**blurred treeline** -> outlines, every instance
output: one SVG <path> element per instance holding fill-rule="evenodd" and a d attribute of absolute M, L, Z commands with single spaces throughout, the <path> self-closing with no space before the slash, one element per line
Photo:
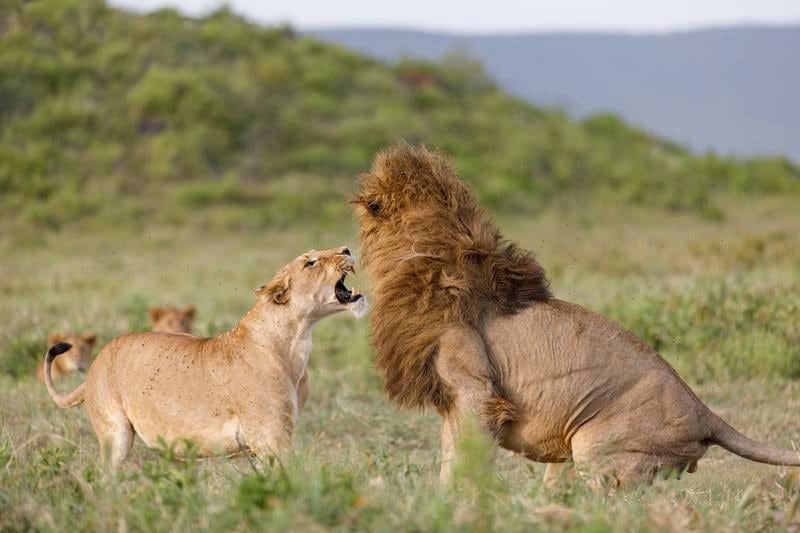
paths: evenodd
<path fill-rule="evenodd" d="M 82 217 L 106 217 L 119 221 L 156 216 L 169 218 L 203 208 L 235 207 L 228 223 L 273 224 L 342 213 L 342 198 L 354 185 L 354 176 L 367 169 L 376 150 L 399 139 L 440 147 L 454 155 L 460 170 L 493 208 L 510 210 L 535 205 L 565 193 L 591 196 L 602 201 L 625 201 L 718 215 L 714 193 L 799 193 L 800 170 L 782 158 L 738 160 L 711 155 L 699 156 L 627 125 L 614 116 L 602 115 L 577 123 L 557 111 L 540 109 L 504 94 L 470 58 L 455 54 L 439 64 L 408 61 L 390 67 L 345 50 L 297 35 L 289 28 L 262 28 L 223 9 L 201 19 L 187 19 L 168 9 L 142 16 L 111 9 L 101 0 L 0 0 L 0 208 L 3 219 L 54 226 Z"/>

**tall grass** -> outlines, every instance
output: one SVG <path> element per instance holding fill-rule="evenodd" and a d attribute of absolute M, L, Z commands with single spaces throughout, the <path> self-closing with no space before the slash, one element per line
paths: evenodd
<path fill-rule="evenodd" d="M 146 328 L 146 307 L 152 304 L 194 304 L 198 306 L 197 331 L 212 335 L 232 326 L 254 300 L 250 290 L 267 280 L 286 261 L 307 249 L 356 244 L 349 218 L 337 224 L 271 230 L 151 220 L 133 232 L 125 226 L 91 234 L 70 230 L 0 236 L 0 511 L 0 530 L 149 530 L 451 531 L 518 531 L 572 529 L 581 531 L 792 530 L 800 524 L 797 472 L 752 463 L 715 448 L 700 463 L 699 472 L 612 497 L 594 493 L 580 480 L 552 490 L 542 485 L 543 466 L 495 449 L 478 433 L 467 432 L 453 484 L 439 486 L 439 422 L 437 414 L 400 411 L 387 402 L 373 360 L 368 323 L 341 316 L 324 321 L 315 329 L 310 371 L 310 399 L 302 412 L 292 451 L 270 464 L 252 464 L 245 459 L 176 459 L 170 450 L 148 450 L 138 441 L 129 462 L 116 474 L 104 471 L 95 437 L 83 409 L 58 410 L 32 372 L 43 353 L 47 334 L 66 329 L 97 331 L 101 344 L 122 333 Z M 555 294 L 616 319 L 659 349 L 716 412 L 753 438 L 788 448 L 797 442 L 800 384 L 797 379 L 800 238 L 794 201 L 773 199 L 743 204 L 724 202 L 732 216 L 720 221 L 656 210 L 620 209 L 587 204 L 580 210 L 557 205 L 529 217 L 501 220 L 509 235 L 533 249 L 550 274 Z M 59 390 L 70 390 L 81 381 L 77 376 L 58 383 Z M 366 278 L 353 281 L 369 295 Z"/>

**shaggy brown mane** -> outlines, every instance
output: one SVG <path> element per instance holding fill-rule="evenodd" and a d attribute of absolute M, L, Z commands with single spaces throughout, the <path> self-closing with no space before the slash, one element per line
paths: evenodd
<path fill-rule="evenodd" d="M 537 301 L 551 298 L 545 273 L 529 252 L 506 240 L 486 213 L 479 207 L 473 194 L 456 173 L 445 156 L 423 148 L 402 144 L 378 153 L 370 173 L 362 175 L 360 191 L 353 200 L 359 214 L 362 260 L 374 283 L 374 297 L 372 317 L 373 342 L 378 354 L 377 365 L 384 375 L 386 390 L 392 399 L 404 406 L 432 406 L 441 411 L 448 410 L 451 400 L 434 367 L 438 340 L 443 332 L 455 323 L 468 324 L 479 328 L 486 316 L 516 313 Z"/>

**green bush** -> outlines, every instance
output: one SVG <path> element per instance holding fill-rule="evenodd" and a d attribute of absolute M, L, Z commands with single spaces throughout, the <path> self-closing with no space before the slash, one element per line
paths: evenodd
<path fill-rule="evenodd" d="M 258 200 L 258 196 L 254 194 L 248 194 L 237 181 L 226 180 L 225 181 L 195 182 L 183 184 L 175 188 L 174 192 L 177 203 L 189 207 L 200 207 L 218 204 L 224 204 L 229 203 L 233 204 L 254 202 Z"/>
<path fill-rule="evenodd" d="M 0 373 L 16 378 L 32 376 L 38 360 L 43 359 L 47 347 L 45 336 L 31 331 L 3 340 L 4 345 L 0 352 Z"/>
<path fill-rule="evenodd" d="M 767 288 L 738 284 L 736 278 L 694 283 L 672 288 L 666 295 L 660 293 L 634 298 L 621 296 L 607 307 L 606 313 L 642 337 L 645 341 L 669 360 L 682 376 L 698 382 L 736 378 L 775 377 L 800 378 L 800 327 L 796 318 L 800 313 L 800 286 L 772 286 Z"/>
<path fill-rule="evenodd" d="M 138 332 L 149 331 L 150 325 L 148 315 L 149 304 L 148 299 L 144 296 L 137 295 L 130 299 L 124 307 L 124 313 L 127 318 L 128 327 L 131 332 Z"/>
<path fill-rule="evenodd" d="M 560 194 L 581 193 L 619 201 L 689 210 L 719 217 L 711 197 L 715 191 L 797 194 L 800 189 L 800 170 L 785 160 L 773 157 L 744 161 L 714 156 L 699 157 L 632 127 L 613 115 L 599 115 L 575 123 L 560 112 L 543 110 L 502 93 L 474 60 L 459 52 L 436 63 L 408 60 L 389 67 L 341 48 L 296 35 L 288 28 L 258 28 L 224 8 L 198 19 L 187 19 L 170 9 L 142 16 L 109 8 L 103 1 L 42 0 L 10 4 L 2 13 L 3 38 L 0 43 L 0 153 L 0 201 L 4 217 L 51 227 L 116 209 L 115 200 L 131 194 L 160 200 L 145 204 L 145 210 L 202 204 L 207 193 L 214 204 L 241 203 L 243 199 L 233 184 L 208 185 L 225 177 L 245 184 L 270 182 L 299 172 L 322 184 L 334 177 L 350 179 L 367 168 L 375 151 L 401 138 L 450 151 L 462 173 L 490 205 L 506 209 L 527 209 Z M 70 212 L 10 209 L 15 204 L 41 202 L 61 195 L 65 187 L 88 197 L 103 208 Z"/>

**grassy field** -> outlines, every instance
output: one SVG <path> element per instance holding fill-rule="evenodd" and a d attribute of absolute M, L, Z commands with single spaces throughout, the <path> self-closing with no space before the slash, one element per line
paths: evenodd
<path fill-rule="evenodd" d="M 386 401 L 373 363 L 367 323 L 339 315 L 316 328 L 310 373 L 311 393 L 295 437 L 295 449 L 278 463 L 255 470 L 245 459 L 173 461 L 168 451 L 147 450 L 137 442 L 130 461 L 115 478 L 103 476 L 94 434 L 82 409 L 59 410 L 32 374 L 50 331 L 93 329 L 103 343 L 120 334 L 146 327 L 146 307 L 158 304 L 195 304 L 198 308 L 197 332 L 209 336 L 230 327 L 254 302 L 250 290 L 270 278 L 278 266 L 307 249 L 355 243 L 353 223 L 282 230 L 231 229 L 199 220 L 173 225 L 167 220 L 134 228 L 73 225 L 58 232 L 0 234 L 0 530 L 265 530 L 518 530 L 572 528 L 580 530 L 796 530 L 800 525 L 800 478 L 796 472 L 750 463 L 715 447 L 701 462 L 698 473 L 612 498 L 592 493 L 581 484 L 553 491 L 542 487 L 543 466 L 491 448 L 476 435 L 461 443 L 467 464 L 451 487 L 438 486 L 438 416 L 397 410 Z M 654 209 L 593 207 L 577 200 L 563 200 L 544 211 L 500 220 L 507 234 L 533 249 L 552 277 L 554 294 L 616 318 L 659 349 L 715 411 L 753 438 L 790 448 L 800 437 L 800 250 L 800 210 L 795 199 L 767 198 L 749 201 L 718 198 L 726 213 L 721 221 Z M 78 378 L 60 383 L 62 391 L 77 385 Z M 363 276 L 354 283 L 369 291 Z"/>

